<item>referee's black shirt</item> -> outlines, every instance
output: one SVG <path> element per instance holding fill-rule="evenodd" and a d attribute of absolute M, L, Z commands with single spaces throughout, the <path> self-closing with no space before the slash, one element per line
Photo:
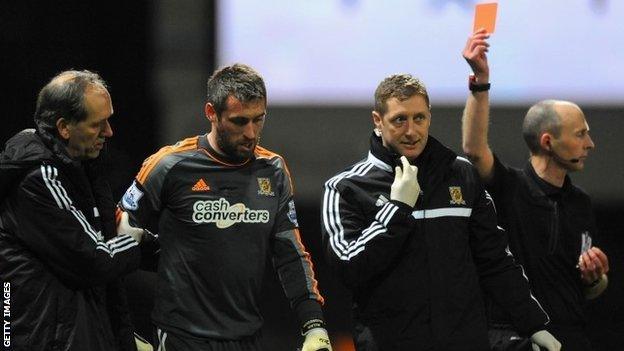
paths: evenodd
<path fill-rule="evenodd" d="M 561 188 L 556 187 L 539 178 L 529 161 L 523 170 L 507 167 L 495 156 L 494 173 L 492 179 L 486 187 L 493 197 L 497 211 L 499 225 L 505 229 L 509 237 L 510 248 L 516 259 L 524 266 L 532 291 L 548 314 L 551 326 L 584 327 L 585 321 L 583 310 L 584 298 L 580 273 L 577 265 L 583 244 L 595 237 L 597 231 L 588 195 L 572 184 L 567 175 Z M 506 321 L 506 316 L 494 306 L 491 314 L 493 321 Z"/>

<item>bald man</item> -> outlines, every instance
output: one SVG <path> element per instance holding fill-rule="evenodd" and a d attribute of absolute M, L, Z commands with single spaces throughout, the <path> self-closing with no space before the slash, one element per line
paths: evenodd
<path fill-rule="evenodd" d="M 4 346 L 14 351 L 63 350 L 91 351 L 136 350 L 127 305 L 119 278 L 140 266 L 139 244 L 143 231 L 127 227 L 127 217 L 116 231 L 114 215 L 115 206 L 100 158 L 106 141 L 113 133 L 108 119 L 114 114 L 111 99 L 105 83 L 98 74 L 87 71 L 66 71 L 53 78 L 39 93 L 34 118 L 36 128 L 19 132 L 7 142 L 0 158 L 0 277 L 3 287 Z"/>
<path fill-rule="evenodd" d="M 586 334 L 583 307 L 586 300 L 595 298 L 607 288 L 608 257 L 594 244 L 597 232 L 589 196 L 571 183 L 568 173 L 583 170 L 586 158 L 594 146 L 583 111 L 573 102 L 554 100 L 544 100 L 531 107 L 524 118 L 522 133 L 530 152 L 530 158 L 523 169 L 515 169 L 508 166 L 494 154 L 488 143 L 489 107 L 489 67 L 487 62 L 488 34 L 480 30 L 469 38 L 463 54 L 474 73 L 470 83 L 470 90 L 463 118 L 463 149 L 478 171 L 495 202 L 500 227 L 504 228 L 509 238 L 511 252 L 524 267 L 533 292 L 551 318 L 547 328 L 562 344 L 563 350 L 593 350 Z M 527 341 L 516 337 L 507 327 L 508 317 L 492 302 L 490 306 L 491 342 L 495 350 L 531 350 Z"/>

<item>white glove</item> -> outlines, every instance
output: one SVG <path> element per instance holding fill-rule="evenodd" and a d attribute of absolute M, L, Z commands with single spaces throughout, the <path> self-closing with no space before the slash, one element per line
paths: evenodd
<path fill-rule="evenodd" d="M 129 224 L 128 218 L 128 214 L 126 212 L 122 212 L 121 219 L 117 228 L 117 232 L 120 236 L 120 234 L 125 234 L 129 235 L 133 238 L 140 243 L 144 233 L 144 229 L 133 227 Z"/>
<path fill-rule="evenodd" d="M 153 351 L 153 346 L 146 340 L 138 334 L 134 333 L 135 342 L 137 350 L 138 351 Z"/>
<path fill-rule="evenodd" d="M 416 166 L 410 165 L 406 157 L 402 155 L 401 160 L 403 166 L 402 170 L 398 165 L 395 169 L 395 179 L 391 186 L 391 195 L 390 193 L 391 200 L 396 200 L 404 203 L 413 208 L 417 201 L 420 191 L 420 186 L 417 179 L 418 168 Z"/>
<path fill-rule="evenodd" d="M 551 334 L 545 330 L 541 330 L 534 333 L 530 338 L 532 342 L 532 347 L 534 351 L 540 351 L 540 347 L 546 348 L 549 351 L 560 351 L 561 347 L 561 343 Z"/>
<path fill-rule="evenodd" d="M 332 351 L 332 349 L 328 334 L 325 328 L 318 327 L 312 329 L 305 333 L 305 339 L 302 346 L 301 351 Z"/>

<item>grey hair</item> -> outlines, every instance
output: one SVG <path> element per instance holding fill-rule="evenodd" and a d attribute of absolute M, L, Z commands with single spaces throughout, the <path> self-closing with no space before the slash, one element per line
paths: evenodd
<path fill-rule="evenodd" d="M 558 100 L 544 100 L 537 103 L 530 108 L 525 116 L 522 128 L 522 135 L 527 145 L 530 150 L 531 154 L 535 155 L 539 154 L 542 150 L 540 143 L 541 136 L 545 133 L 550 133 L 556 138 L 560 136 L 561 130 L 561 119 L 554 107 Z"/>
<path fill-rule="evenodd" d="M 56 131 L 56 122 L 61 118 L 63 118 L 71 123 L 76 123 L 82 121 L 87 117 L 88 113 L 84 98 L 86 90 L 91 86 L 95 86 L 103 89 L 107 89 L 107 83 L 96 73 L 86 70 L 79 71 L 75 70 L 69 70 L 61 73 L 56 76 L 47 84 L 42 88 L 38 95 L 34 117 L 35 124 L 39 130 L 50 132 Z"/>

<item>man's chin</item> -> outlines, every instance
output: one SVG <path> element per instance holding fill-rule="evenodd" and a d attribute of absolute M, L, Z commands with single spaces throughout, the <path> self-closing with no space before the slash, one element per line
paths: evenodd
<path fill-rule="evenodd" d="M 100 154 L 100 150 L 94 150 L 94 151 L 87 153 L 85 158 L 88 159 L 93 159 L 97 158 Z"/>
<path fill-rule="evenodd" d="M 418 148 L 414 149 L 410 149 L 402 148 L 401 149 L 399 153 L 403 156 L 405 156 L 408 160 L 412 161 L 416 159 L 422 153 L 422 149 Z"/>

